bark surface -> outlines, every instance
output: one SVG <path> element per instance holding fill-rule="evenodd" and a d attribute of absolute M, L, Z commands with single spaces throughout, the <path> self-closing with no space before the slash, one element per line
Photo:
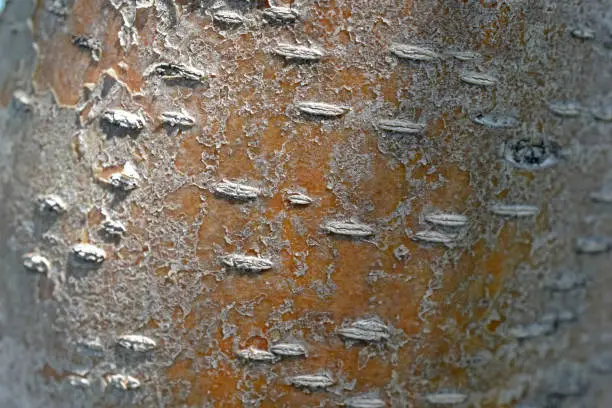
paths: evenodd
<path fill-rule="evenodd" d="M 0 372 L 0 407 L 339 407 L 608 407 L 612 402 L 612 317 L 611 313 L 612 185 L 610 133 L 612 129 L 612 1 L 301 0 L 287 4 L 242 0 L 8 0 L 4 10 L 0 1 Z"/>

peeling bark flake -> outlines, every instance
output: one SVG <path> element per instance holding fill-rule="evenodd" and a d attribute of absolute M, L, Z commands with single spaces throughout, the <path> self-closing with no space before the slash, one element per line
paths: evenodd
<path fill-rule="evenodd" d="M 363 319 L 353 322 L 350 326 L 341 328 L 338 330 L 338 334 L 345 339 L 366 342 L 377 342 L 389 339 L 390 338 L 389 329 L 383 322 L 378 319 L 372 318 L 367 319 Z"/>
<path fill-rule="evenodd" d="M 344 407 L 349 408 L 384 408 L 388 405 L 383 400 L 377 397 L 373 396 L 369 396 L 365 395 L 366 396 L 362 396 L 352 397 L 343 401 Z"/>
<path fill-rule="evenodd" d="M 119 109 L 112 109 L 104 112 L 102 118 L 108 123 L 125 129 L 132 130 L 142 130 L 145 125 L 145 120 L 140 114 L 134 113 Z"/>
<path fill-rule="evenodd" d="M 23 256 L 23 264 L 25 268 L 31 271 L 36 272 L 41 274 L 45 274 L 49 272 L 51 268 L 51 265 L 47 258 L 38 254 L 34 253 L 28 253 Z"/>
<path fill-rule="evenodd" d="M 49 195 L 47 196 L 42 196 L 37 199 L 38 203 L 39 211 L 44 214 L 55 214 L 57 215 L 65 213 L 67 209 L 67 205 L 62 198 L 56 195 Z"/>
<path fill-rule="evenodd" d="M 97 62 L 100 60 L 101 54 L 101 45 L 99 41 L 87 37 L 81 36 L 74 36 L 72 40 L 73 44 L 79 47 L 89 51 L 93 60 Z"/>
<path fill-rule="evenodd" d="M 124 165 L 122 170 L 111 175 L 107 182 L 113 187 L 119 190 L 127 192 L 135 189 L 139 187 L 140 179 L 141 179 L 134 165 L 129 162 Z"/>
<path fill-rule="evenodd" d="M 438 54 L 434 51 L 428 48 L 421 47 L 407 44 L 393 43 L 389 48 L 390 52 L 400 58 L 420 62 L 424 62 L 433 61 L 439 58 Z"/>
<path fill-rule="evenodd" d="M 240 14 L 234 11 L 225 9 L 217 10 L 213 15 L 214 20 L 221 23 L 229 25 L 240 25 L 244 23 L 244 17 Z"/>
<path fill-rule="evenodd" d="M 295 22 L 298 17 L 298 13 L 294 10 L 288 7 L 271 6 L 273 7 L 265 9 L 263 13 L 264 18 L 270 22 L 283 23 L 290 23 Z"/>
<path fill-rule="evenodd" d="M 505 142 L 502 147 L 503 155 L 506 160 L 517 168 L 534 171 L 550 167 L 558 163 L 560 147 L 555 143 L 539 138 L 525 138 L 523 139 L 513 140 Z"/>
<path fill-rule="evenodd" d="M 461 404 L 467 401 L 468 396 L 464 393 L 452 392 L 441 392 L 429 394 L 425 397 L 428 402 L 432 404 L 447 405 L 452 405 Z"/>
<path fill-rule="evenodd" d="M 89 379 L 86 378 L 81 376 L 73 375 L 69 375 L 66 379 L 69 384 L 74 387 L 84 389 L 89 387 L 90 383 Z"/>
<path fill-rule="evenodd" d="M 239 254 L 232 254 L 221 257 L 221 262 L 227 267 L 247 272 L 262 272 L 270 269 L 273 267 L 273 263 L 268 259 L 254 256 L 250 256 Z"/>
<path fill-rule="evenodd" d="M 330 221 L 322 225 L 322 229 L 327 232 L 332 234 L 348 236 L 353 237 L 366 237 L 370 236 L 374 234 L 373 228 L 365 224 L 360 223 L 351 221 Z"/>
<path fill-rule="evenodd" d="M 297 109 L 301 112 L 307 114 L 315 116 L 320 116 L 329 118 L 338 117 L 343 115 L 348 112 L 351 108 L 347 106 L 331 104 L 322 102 L 304 101 L 306 102 L 300 102 L 296 104 Z"/>
<path fill-rule="evenodd" d="M 308 205 L 312 203 L 313 201 L 310 197 L 304 194 L 297 192 L 293 192 L 289 194 L 287 198 L 290 203 L 294 205 Z"/>
<path fill-rule="evenodd" d="M 290 378 L 290 383 L 297 388 L 305 388 L 314 390 L 327 388 L 334 384 L 335 382 L 332 377 L 326 374 L 316 374 L 314 375 L 301 375 L 295 376 Z"/>
<path fill-rule="evenodd" d="M 444 227 L 456 228 L 465 226 L 468 222 L 468 218 L 464 215 L 451 213 L 436 213 L 432 214 L 429 214 L 424 217 L 426 221 L 432 224 Z"/>
<path fill-rule="evenodd" d="M 248 348 L 237 351 L 236 354 L 238 357 L 246 361 L 261 362 L 273 362 L 277 361 L 277 357 L 272 353 L 265 350 L 258 349 L 254 347 L 248 347 Z"/>
<path fill-rule="evenodd" d="M 520 124 L 519 120 L 513 116 L 509 116 L 491 113 L 492 114 L 486 114 L 480 113 L 475 115 L 471 118 L 474 123 L 493 129 L 512 129 L 518 127 Z"/>
<path fill-rule="evenodd" d="M 582 108 L 580 104 L 574 101 L 554 101 L 548 104 L 549 110 L 554 114 L 561 117 L 571 118 L 579 116 L 582 112 Z"/>
<path fill-rule="evenodd" d="M 417 123 L 409 121 L 404 120 L 392 119 L 386 119 L 378 122 L 378 127 L 385 131 L 404 134 L 416 134 L 421 133 L 425 130 L 426 126 L 425 124 Z"/>
<path fill-rule="evenodd" d="M 460 74 L 460 80 L 468 84 L 473 85 L 484 87 L 488 87 L 495 86 L 498 81 L 494 76 L 488 74 L 471 71 L 466 71 Z"/>
<path fill-rule="evenodd" d="M 145 71 L 145 75 L 156 75 L 165 80 L 171 81 L 182 80 L 197 82 L 203 82 L 209 76 L 203 71 L 193 67 L 178 63 L 161 62 L 152 65 Z"/>
<path fill-rule="evenodd" d="M 117 344 L 122 347 L 128 349 L 138 352 L 145 352 L 150 351 L 156 348 L 157 346 L 156 342 L 152 339 L 148 337 L 141 335 L 129 334 L 118 337 Z"/>
<path fill-rule="evenodd" d="M 428 243 L 437 244 L 452 244 L 457 238 L 457 234 L 452 234 L 431 230 L 426 230 L 414 233 L 414 239 L 420 241 Z"/>
<path fill-rule="evenodd" d="M 317 48 L 303 46 L 299 45 L 295 45 L 286 43 L 279 43 L 274 49 L 274 53 L 287 59 L 292 60 L 317 61 L 321 59 L 324 55 L 323 51 Z"/>
<path fill-rule="evenodd" d="M 242 201 L 252 200 L 257 198 L 262 193 L 258 188 L 243 184 L 237 183 L 232 182 L 227 180 L 223 180 L 222 182 L 216 183 L 213 187 L 214 192 L 219 195 L 232 199 Z"/>
<path fill-rule="evenodd" d="M 186 113 L 177 111 L 169 111 L 163 112 L 160 116 L 160 120 L 165 124 L 174 127 L 180 127 L 187 128 L 191 127 L 195 125 L 195 119 Z"/>
<path fill-rule="evenodd" d="M 602 236 L 584 236 L 576 239 L 576 252 L 583 254 L 599 254 L 609 252 L 612 248 L 612 241 L 610 238 Z"/>
<path fill-rule="evenodd" d="M 72 247 L 72 254 L 74 261 L 80 264 L 85 264 L 98 265 L 105 261 L 106 257 L 106 253 L 103 249 L 91 244 L 81 243 L 82 244 L 77 244 Z"/>
<path fill-rule="evenodd" d="M 125 391 L 134 390 L 140 388 L 141 384 L 139 380 L 129 375 L 119 374 L 112 374 L 104 377 L 105 385 L 113 388 L 118 390 Z"/>
<path fill-rule="evenodd" d="M 575 38 L 583 40 L 591 40 L 595 38 L 595 33 L 593 30 L 586 28 L 576 28 L 571 31 L 571 35 Z"/>
<path fill-rule="evenodd" d="M 124 235 L 126 231 L 127 231 L 125 227 L 121 222 L 112 220 L 105 220 L 102 225 L 104 232 L 109 236 L 116 237 L 120 237 Z"/>
<path fill-rule="evenodd" d="M 270 351 L 275 354 L 280 356 L 287 357 L 297 357 L 306 355 L 306 351 L 305 347 L 299 344 L 295 343 L 278 343 L 270 347 Z"/>
<path fill-rule="evenodd" d="M 564 292 L 571 291 L 578 288 L 586 286 L 586 280 L 585 276 L 571 270 L 561 270 L 553 273 L 549 277 L 545 278 L 543 285 L 547 290 L 558 292 Z"/>
<path fill-rule="evenodd" d="M 464 62 L 466 61 L 470 61 L 481 58 L 481 55 L 478 53 L 470 51 L 452 51 L 447 54 L 449 55 L 460 61 Z"/>
<path fill-rule="evenodd" d="M 539 208 L 535 206 L 523 204 L 495 204 L 490 206 L 490 211 L 494 214 L 499 216 L 508 217 L 512 217 L 516 218 L 525 217 L 535 216 L 539 214 Z"/>

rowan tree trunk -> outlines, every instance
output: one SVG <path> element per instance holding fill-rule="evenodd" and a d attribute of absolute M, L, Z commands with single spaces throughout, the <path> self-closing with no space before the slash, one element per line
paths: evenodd
<path fill-rule="evenodd" d="M 8 0 L 0 17 L 0 277 L 0 407 L 350 407 L 609 407 L 611 403 L 612 339 L 610 252 L 612 245 L 612 180 L 609 136 L 612 128 L 612 3 L 608 0 L 392 1 L 306 0 L 283 4 L 252 0 Z"/>

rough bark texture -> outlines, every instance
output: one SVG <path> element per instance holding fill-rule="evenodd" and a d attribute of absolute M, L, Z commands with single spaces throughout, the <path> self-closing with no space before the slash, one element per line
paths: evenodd
<path fill-rule="evenodd" d="M 0 316 L 0 407 L 252 407 L 353 406 L 366 397 L 392 407 L 458 406 L 463 407 L 607 407 L 611 405 L 612 339 L 610 252 L 612 245 L 612 180 L 609 136 L 612 128 L 612 3 L 608 0 L 416 1 L 306 0 L 284 5 L 253 1 L 139 0 L 9 0 L 0 17 Z M 307 355 L 289 357 L 271 353 L 300 352 L 277 343 L 301 344 Z M 82 342 L 98 341 L 101 350 L 89 350 Z"/>

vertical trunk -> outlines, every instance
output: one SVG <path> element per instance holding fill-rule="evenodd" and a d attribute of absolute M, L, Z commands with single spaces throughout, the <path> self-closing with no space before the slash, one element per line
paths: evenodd
<path fill-rule="evenodd" d="M 0 406 L 5 407 L 213 407 L 377 406 L 608 407 L 612 398 L 606 387 L 612 368 L 609 312 L 612 184 L 609 143 L 612 115 L 610 1 L 347 1 L 300 1 L 290 4 L 249 1 L 143 0 L 10 0 L 0 15 L 0 260 L 0 368 Z"/>

